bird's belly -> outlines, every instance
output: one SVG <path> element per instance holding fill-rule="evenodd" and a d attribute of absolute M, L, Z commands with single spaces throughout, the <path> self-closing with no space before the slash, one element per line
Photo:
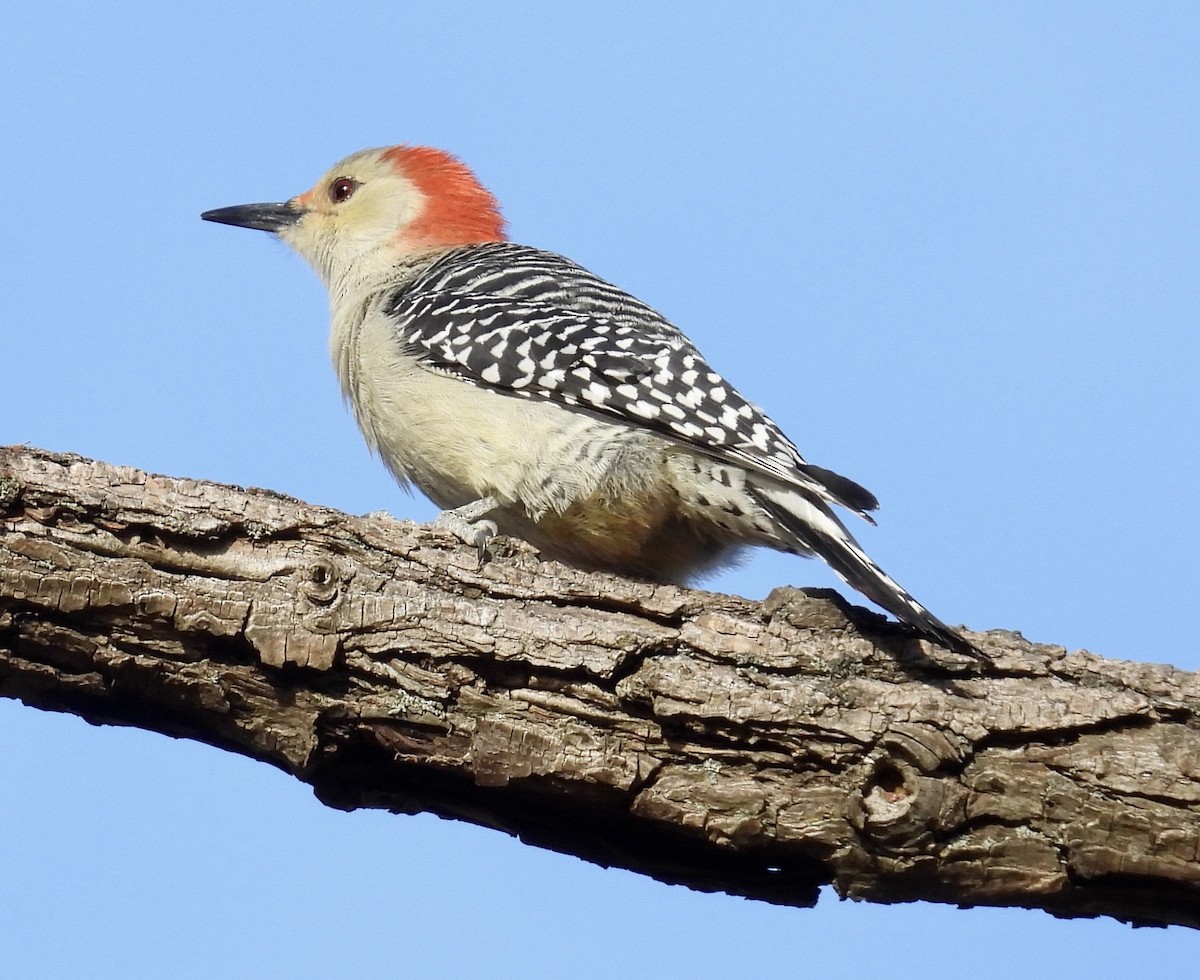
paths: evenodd
<path fill-rule="evenodd" d="M 489 495 L 522 508 L 535 521 L 548 513 L 562 514 L 583 498 L 617 500 L 665 492 L 667 442 L 643 430 L 609 423 L 541 399 L 499 393 L 424 367 L 396 347 L 393 327 L 383 320 L 368 317 L 358 332 L 355 354 L 341 380 L 365 439 L 403 483 L 412 482 L 441 507 L 455 507 Z"/>
<path fill-rule="evenodd" d="M 488 515 L 503 532 L 529 541 L 546 555 L 580 565 L 663 579 L 683 580 L 724 559 L 735 541 L 723 529 L 697 517 L 678 491 L 681 448 L 644 429 L 614 424 L 545 400 L 501 393 L 425 368 L 396 347 L 392 325 L 368 317 L 358 334 L 357 355 L 341 378 L 364 437 L 402 484 L 414 484 L 441 508 L 454 508 L 491 495 L 499 501 L 500 509 Z"/>

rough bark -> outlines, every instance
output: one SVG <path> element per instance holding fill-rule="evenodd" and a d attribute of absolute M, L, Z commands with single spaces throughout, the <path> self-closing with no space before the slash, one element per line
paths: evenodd
<path fill-rule="evenodd" d="M 796 906 L 812 905 L 822 883 L 858 899 L 1038 907 L 1063 916 L 1109 915 L 1140 923 L 1200 925 L 1200 686 L 1195 675 L 1160 666 L 1106 660 L 998 632 L 972 635 L 991 662 L 983 665 L 933 647 L 831 593 L 779 589 L 764 602 L 629 581 L 541 562 L 526 546 L 506 541 L 488 563 L 434 530 L 374 515 L 359 519 L 269 492 L 159 476 L 69 456 L 0 448 L 0 693 L 33 706 L 200 740 L 277 766 L 306 782 L 331 807 L 427 811 L 504 830 L 528 842 L 674 882 Z"/>

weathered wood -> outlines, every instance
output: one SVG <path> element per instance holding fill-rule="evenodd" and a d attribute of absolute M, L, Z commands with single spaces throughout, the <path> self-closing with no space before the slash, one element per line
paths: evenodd
<path fill-rule="evenodd" d="M 1200 924 L 1200 686 L 1195 675 L 1160 666 L 1106 660 L 997 633 L 972 636 L 992 661 L 984 666 L 931 646 L 831 594 L 779 589 L 763 603 L 591 574 L 548 563 L 513 541 L 481 568 L 473 553 L 433 530 L 376 516 L 355 518 L 272 493 L 181 479 L 18 447 L 0 450 L 0 693 L 34 706 L 197 739 L 274 764 L 308 783 L 331 806 L 434 812 L 515 833 L 526 841 L 679 883 L 791 905 L 811 905 L 822 882 L 855 899 L 1033 906 L 1066 916 L 1110 915 L 1144 923 Z"/>

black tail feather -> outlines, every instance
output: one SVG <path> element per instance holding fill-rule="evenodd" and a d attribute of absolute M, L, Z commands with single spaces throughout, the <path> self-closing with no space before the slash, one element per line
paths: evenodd
<path fill-rule="evenodd" d="M 751 491 L 762 506 L 781 527 L 794 537 L 800 546 L 822 558 L 849 585 L 936 644 L 962 654 L 978 658 L 982 655 L 970 642 L 927 610 L 869 557 L 833 512 L 825 505 L 789 488 L 776 491 L 752 486 Z M 790 502 L 801 514 L 788 507 Z M 804 510 L 810 510 L 807 520 Z"/>

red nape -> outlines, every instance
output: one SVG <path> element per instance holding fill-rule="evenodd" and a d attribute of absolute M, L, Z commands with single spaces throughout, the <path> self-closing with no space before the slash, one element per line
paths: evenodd
<path fill-rule="evenodd" d="M 506 240 L 505 223 L 494 196 L 480 184 L 472 171 L 449 153 L 435 148 L 400 145 L 386 150 L 383 156 L 416 185 L 425 198 L 425 207 L 419 218 L 405 230 L 404 238 L 414 244 L 452 246 Z"/>

